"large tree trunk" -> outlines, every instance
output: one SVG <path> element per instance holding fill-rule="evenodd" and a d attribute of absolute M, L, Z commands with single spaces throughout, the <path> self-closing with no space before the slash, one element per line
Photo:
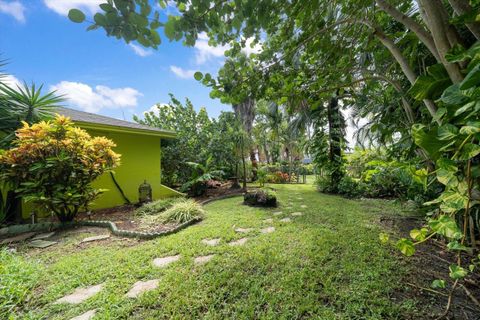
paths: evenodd
<path fill-rule="evenodd" d="M 449 0 L 449 2 L 451 6 L 454 10 L 456 14 L 460 15 L 464 15 L 468 13 L 472 12 L 473 8 L 470 5 L 468 0 Z M 470 23 L 466 23 L 467 28 L 468 28 L 475 37 L 476 39 L 480 39 L 480 23 L 478 22 L 472 22 Z"/>
<path fill-rule="evenodd" d="M 255 150 L 253 149 L 254 148 L 250 149 L 250 159 L 252 166 L 252 181 L 256 181 L 257 179 L 258 164 L 256 158 Z"/>
<path fill-rule="evenodd" d="M 379 40 L 390 52 L 399 65 L 405 75 L 411 84 L 413 85 L 417 79 L 417 75 L 411 67 L 408 61 L 401 51 L 391 39 L 386 36 L 380 28 L 369 23 L 369 27 L 373 28 L 375 35 Z M 433 101 L 427 99 L 423 100 L 423 101 L 428 110 L 432 117 L 435 117 L 437 109 Z"/>
<path fill-rule="evenodd" d="M 408 16 L 404 14 L 395 7 L 384 0 L 375 0 L 378 6 L 381 9 L 391 16 L 397 21 L 402 24 L 416 34 L 419 39 L 429 50 L 439 63 L 441 60 L 433 39 L 430 33 L 420 24 L 413 19 Z"/>
<path fill-rule="evenodd" d="M 263 143 L 263 147 L 267 164 L 270 164 L 270 156 L 268 150 L 267 144 L 265 140 Z"/>
<path fill-rule="evenodd" d="M 338 102 L 338 96 L 333 96 L 327 106 L 327 114 L 329 133 L 329 161 L 331 165 L 331 185 L 333 189 L 332 192 L 337 192 L 336 187 L 340 181 L 343 177 L 342 162 L 342 143 L 344 139 L 342 132 L 343 128 L 342 127 L 340 110 Z"/>
<path fill-rule="evenodd" d="M 445 13 L 445 8 L 440 0 L 417 0 L 424 19 L 431 32 L 436 47 L 440 56 L 441 62 L 444 66 L 449 76 L 453 83 L 458 83 L 463 80 L 463 76 L 461 73 L 459 64 L 448 62 L 445 57 L 454 44 L 459 43 L 459 40 L 448 21 L 448 18 Z"/>

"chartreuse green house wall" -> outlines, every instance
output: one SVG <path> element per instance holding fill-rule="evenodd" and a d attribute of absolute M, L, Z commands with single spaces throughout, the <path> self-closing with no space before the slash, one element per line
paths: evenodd
<path fill-rule="evenodd" d="M 133 203 L 138 203 L 138 188 L 145 180 L 152 186 L 152 196 L 154 200 L 169 197 L 182 195 L 182 194 L 161 184 L 161 139 L 170 139 L 175 136 L 144 130 L 107 126 L 98 124 L 80 123 L 75 122 L 76 125 L 86 130 L 93 136 L 104 136 L 114 141 L 116 146 L 113 150 L 121 155 L 120 165 L 114 169 L 114 175 L 116 180 L 127 198 Z M 105 173 L 93 182 L 94 187 L 100 189 L 107 189 L 104 193 L 99 196 L 91 206 L 90 209 L 98 209 L 109 208 L 125 204 L 125 201 L 112 179 L 110 173 Z M 29 218 L 33 208 L 29 203 L 22 204 L 22 216 L 25 220 Z M 46 215 L 39 214 L 41 217 Z"/>

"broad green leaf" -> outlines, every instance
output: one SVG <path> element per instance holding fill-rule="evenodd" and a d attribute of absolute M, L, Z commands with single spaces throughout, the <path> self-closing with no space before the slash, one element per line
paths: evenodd
<path fill-rule="evenodd" d="M 70 9 L 68 16 L 71 21 L 77 23 L 82 23 L 85 19 L 86 18 L 85 14 L 81 11 L 77 9 Z"/>
<path fill-rule="evenodd" d="M 455 84 L 447 88 L 443 93 L 440 99 L 441 101 L 447 105 L 458 106 L 462 105 L 467 102 L 468 102 L 469 98 L 461 92 L 459 88 L 459 84 Z"/>
<path fill-rule="evenodd" d="M 175 36 L 175 20 L 171 19 L 170 20 L 170 16 L 168 20 L 165 24 L 164 27 L 164 32 L 166 36 L 167 36 L 169 40 L 174 40 Z"/>
<path fill-rule="evenodd" d="M 451 124 L 447 124 L 443 125 L 438 128 L 438 136 L 439 140 L 448 140 L 453 139 L 457 136 L 458 132 L 459 131 L 457 127 Z"/>
<path fill-rule="evenodd" d="M 480 145 L 471 143 L 466 143 L 461 150 L 457 158 L 460 160 L 468 160 L 480 154 Z"/>
<path fill-rule="evenodd" d="M 428 234 L 428 229 L 426 228 L 422 228 L 420 229 L 412 229 L 410 232 L 410 236 L 413 240 L 417 241 L 421 241 L 425 239 Z"/>
<path fill-rule="evenodd" d="M 96 13 L 94 16 L 94 20 L 97 25 L 102 26 L 106 26 L 107 22 L 107 21 L 104 15 L 100 13 Z"/>
<path fill-rule="evenodd" d="M 453 185 L 451 184 L 456 185 L 458 184 L 458 179 L 453 171 L 449 171 L 441 168 L 437 170 L 436 173 L 437 180 L 441 183 L 446 186 Z"/>
<path fill-rule="evenodd" d="M 380 241 L 382 244 L 386 244 L 389 240 L 389 235 L 385 233 L 380 233 L 379 236 Z"/>
<path fill-rule="evenodd" d="M 455 220 L 448 216 L 443 215 L 438 218 L 430 220 L 429 223 L 430 228 L 435 232 L 446 237 L 450 239 L 459 239 L 462 237 L 462 233 L 459 228 Z"/>
<path fill-rule="evenodd" d="M 468 273 L 468 271 L 462 267 L 457 265 L 450 265 L 449 269 L 450 271 L 449 276 L 453 279 L 455 280 L 464 278 Z"/>
<path fill-rule="evenodd" d="M 438 135 L 437 126 L 427 131 L 427 127 L 423 125 L 419 124 L 412 125 L 412 135 L 415 143 L 423 149 L 428 153 L 432 160 L 436 160 L 440 154 L 440 149 L 447 144 L 447 143 L 438 139 Z"/>
<path fill-rule="evenodd" d="M 449 250 L 460 251 L 470 251 L 470 249 L 464 245 L 455 240 L 456 241 L 449 242 L 447 246 L 447 247 Z"/>
<path fill-rule="evenodd" d="M 198 81 L 202 80 L 203 76 L 204 75 L 200 72 L 198 71 L 194 73 L 194 78 Z"/>
<path fill-rule="evenodd" d="M 461 82 L 459 87 L 461 90 L 465 90 L 475 86 L 478 86 L 480 83 L 480 64 L 477 64 L 466 76 L 462 82 Z"/>
<path fill-rule="evenodd" d="M 403 238 L 399 240 L 398 241 L 396 245 L 399 250 L 405 255 L 408 256 L 412 256 L 415 252 L 415 248 L 412 241 L 408 239 L 404 238 Z"/>
<path fill-rule="evenodd" d="M 446 283 L 445 280 L 437 279 L 432 282 L 431 287 L 437 289 L 442 289 L 446 287 Z"/>
<path fill-rule="evenodd" d="M 461 107 L 455 111 L 454 116 L 457 116 L 467 111 L 468 111 L 474 107 L 478 102 L 474 101 L 472 101 L 468 103 Z"/>
<path fill-rule="evenodd" d="M 467 135 L 472 135 L 480 132 L 480 127 L 471 126 L 467 125 L 460 128 L 460 134 Z"/>

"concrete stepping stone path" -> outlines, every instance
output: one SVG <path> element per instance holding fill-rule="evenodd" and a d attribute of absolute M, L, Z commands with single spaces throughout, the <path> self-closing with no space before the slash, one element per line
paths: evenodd
<path fill-rule="evenodd" d="M 154 259 L 153 262 L 154 266 L 159 267 L 165 267 L 174 262 L 178 261 L 181 257 L 180 255 L 176 255 L 174 256 L 170 256 L 159 258 Z"/>
<path fill-rule="evenodd" d="M 110 238 L 110 234 L 105 234 L 103 235 L 99 235 L 85 238 L 80 242 L 83 243 L 95 241 L 102 240 L 109 238 Z"/>
<path fill-rule="evenodd" d="M 231 246 L 241 246 L 245 244 L 248 240 L 248 238 L 243 238 L 233 241 L 229 242 L 228 245 Z"/>
<path fill-rule="evenodd" d="M 301 212 L 294 212 L 290 214 L 293 216 L 303 216 L 303 213 Z"/>
<path fill-rule="evenodd" d="M 41 240 L 34 240 L 26 244 L 30 247 L 39 248 L 45 248 L 53 245 L 59 243 L 55 241 Z"/>
<path fill-rule="evenodd" d="M 292 221 L 291 218 L 286 217 L 286 218 L 281 219 L 280 222 L 283 222 L 288 223 Z"/>
<path fill-rule="evenodd" d="M 133 284 L 132 288 L 127 292 L 126 297 L 131 298 L 135 298 L 141 295 L 142 293 L 156 289 L 158 287 L 159 281 L 158 279 L 152 279 L 154 280 L 142 281 L 137 281 L 137 282 Z"/>
<path fill-rule="evenodd" d="M 301 205 L 300 207 L 303 208 L 307 208 L 309 206 L 305 205 Z"/>
<path fill-rule="evenodd" d="M 273 219 L 271 218 L 267 218 L 269 219 L 264 219 L 263 222 L 266 223 L 273 223 Z"/>
<path fill-rule="evenodd" d="M 90 310 L 80 315 L 70 319 L 71 320 L 88 320 L 93 319 L 96 313 L 96 309 L 92 309 L 94 310 Z"/>
<path fill-rule="evenodd" d="M 39 234 L 32 238 L 32 240 L 41 240 L 46 239 L 52 237 L 55 233 L 55 231 L 47 233 L 43 233 Z"/>
<path fill-rule="evenodd" d="M 281 211 L 276 211 L 278 212 L 273 212 L 273 215 L 276 216 L 282 215 L 284 213 Z"/>
<path fill-rule="evenodd" d="M 197 265 L 205 264 L 206 263 L 212 259 L 215 255 L 214 254 L 210 254 L 212 255 L 199 256 L 194 259 L 194 263 Z"/>
<path fill-rule="evenodd" d="M 212 246 L 216 246 L 220 243 L 221 239 L 222 238 L 215 238 L 213 239 L 203 239 L 201 242 L 206 245 Z"/>
<path fill-rule="evenodd" d="M 102 290 L 104 284 L 98 284 L 100 285 L 96 285 L 84 288 L 78 288 L 71 294 L 63 297 L 55 301 L 56 304 L 61 303 L 79 304 L 93 296 Z"/>
<path fill-rule="evenodd" d="M 23 233 L 19 235 L 14 236 L 9 238 L 4 239 L 0 241 L 0 245 L 14 243 L 23 241 L 32 237 L 37 233 L 33 232 L 26 232 L 28 233 Z"/>
<path fill-rule="evenodd" d="M 235 232 L 240 233 L 248 233 L 254 230 L 253 228 L 237 228 L 236 227 Z"/>
<path fill-rule="evenodd" d="M 273 227 L 266 227 L 268 228 L 264 228 L 259 231 L 264 234 L 271 233 L 275 231 L 275 228 Z"/>

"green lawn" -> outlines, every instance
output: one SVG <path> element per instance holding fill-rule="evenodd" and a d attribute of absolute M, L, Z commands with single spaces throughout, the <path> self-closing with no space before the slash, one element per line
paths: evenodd
<path fill-rule="evenodd" d="M 96 319 L 191 319 L 195 318 L 218 319 L 292 319 L 307 318 L 330 319 L 390 319 L 403 318 L 412 311 L 412 301 L 406 301 L 402 304 L 391 298 L 400 283 L 399 278 L 406 271 L 394 249 L 380 245 L 378 235 L 382 230 L 378 223 L 380 215 L 398 212 L 398 207 L 390 202 L 373 200 L 361 201 L 320 194 L 310 185 L 276 185 L 281 208 L 273 209 L 252 208 L 241 205 L 241 197 L 236 197 L 211 203 L 206 206 L 206 218 L 203 222 L 173 235 L 149 241 L 117 241 L 91 243 L 80 250 L 76 246 L 78 239 L 73 239 L 70 243 L 44 251 L 20 251 L 25 261 L 3 255 L 4 264 L 9 272 L 11 286 L 37 284 L 31 299 L 18 306 L 17 318 L 40 319 L 69 319 L 91 309 L 97 309 Z M 106 283 L 101 292 L 79 305 L 52 304 L 55 300 L 72 292 L 76 287 Z M 126 298 L 125 294 L 137 280 L 160 279 L 159 287 L 135 299 Z M 234 227 L 255 228 L 245 246 L 231 247 L 226 242 L 246 236 L 234 231 Z M 152 267 L 152 259 L 175 254 L 180 254 L 183 258 L 164 269 Z M 193 257 L 207 254 L 216 254 L 211 261 L 203 265 L 194 265 Z M 262 220 L 273 217 L 276 232 L 262 235 L 259 230 L 269 224 Z M 201 243 L 202 238 L 223 238 L 219 246 L 211 247 Z M 290 223 L 279 222 L 286 214 L 302 210 L 304 216 L 294 217 Z M 283 211 L 283 216 L 273 216 L 272 211 Z"/>

